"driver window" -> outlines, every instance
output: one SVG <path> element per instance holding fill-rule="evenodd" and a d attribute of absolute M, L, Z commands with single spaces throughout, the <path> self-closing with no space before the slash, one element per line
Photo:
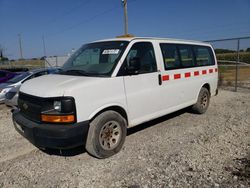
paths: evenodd
<path fill-rule="evenodd" d="M 139 43 L 135 43 L 130 50 L 125 60 L 125 67 L 127 67 L 129 66 L 129 62 L 134 58 L 135 58 L 139 59 L 140 63 L 139 67 L 139 74 L 155 72 L 157 71 L 157 67 L 155 57 L 154 50 L 152 44 L 149 42 L 137 42 Z"/>

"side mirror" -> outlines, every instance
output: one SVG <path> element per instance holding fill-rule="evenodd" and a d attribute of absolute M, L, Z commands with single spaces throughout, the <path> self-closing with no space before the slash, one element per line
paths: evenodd
<path fill-rule="evenodd" d="M 136 57 L 133 57 L 135 58 L 131 58 L 129 61 L 129 64 L 127 68 L 127 73 L 130 75 L 135 75 L 139 73 L 141 63 L 140 62 L 140 58 Z"/>

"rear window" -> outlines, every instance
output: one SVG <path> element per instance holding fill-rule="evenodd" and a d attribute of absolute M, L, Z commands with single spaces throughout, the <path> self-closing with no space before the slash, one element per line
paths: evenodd
<path fill-rule="evenodd" d="M 213 65 L 215 64 L 211 48 L 207 47 L 199 46 L 194 46 L 194 51 L 196 58 L 196 62 L 197 66 L 206 66 Z"/>

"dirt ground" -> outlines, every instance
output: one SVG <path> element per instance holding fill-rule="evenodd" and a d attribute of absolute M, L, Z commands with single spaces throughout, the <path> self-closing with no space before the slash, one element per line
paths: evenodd
<path fill-rule="evenodd" d="M 188 112 L 188 110 L 182 110 L 155 120 L 130 129 L 123 148 L 118 154 L 110 158 L 101 160 L 92 157 L 87 154 L 82 147 L 67 151 L 49 150 L 45 152 L 38 149 L 31 144 L 14 130 L 11 120 L 11 114 L 9 109 L 1 104 L 0 109 L 0 187 L 16 188 L 25 187 L 101 187 L 132 187 L 130 188 L 149 187 L 250 187 L 250 90 L 235 92 L 220 90 L 219 95 L 211 99 L 210 107 L 206 113 L 202 115 L 196 115 Z"/>

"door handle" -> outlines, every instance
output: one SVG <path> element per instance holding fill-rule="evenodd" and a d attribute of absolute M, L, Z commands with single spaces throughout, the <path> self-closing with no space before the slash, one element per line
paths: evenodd
<path fill-rule="evenodd" d="M 162 85 L 162 78 L 161 74 L 158 74 L 158 81 L 159 85 Z"/>

